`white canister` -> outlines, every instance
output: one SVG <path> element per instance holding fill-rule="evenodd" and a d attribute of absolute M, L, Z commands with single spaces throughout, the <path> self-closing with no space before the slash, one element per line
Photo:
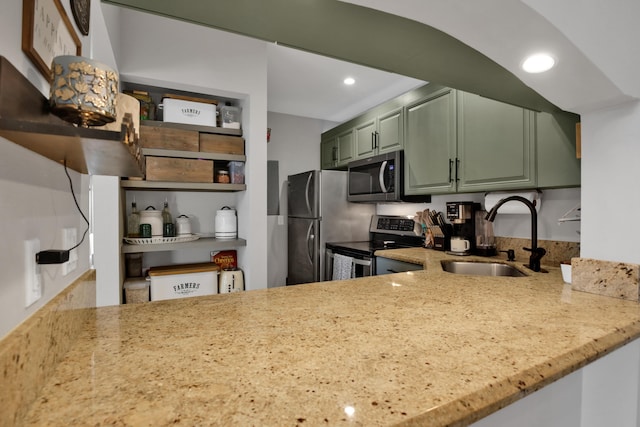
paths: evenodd
<path fill-rule="evenodd" d="M 146 209 L 140 212 L 140 224 L 150 224 L 152 232 L 152 237 L 163 237 L 163 227 L 162 212 L 156 209 L 152 206 L 148 206 Z"/>
<path fill-rule="evenodd" d="M 176 234 L 179 236 L 189 235 L 192 234 L 191 228 L 191 224 L 189 218 L 185 215 L 181 215 L 176 218 Z"/>
<path fill-rule="evenodd" d="M 236 210 L 226 206 L 216 212 L 215 221 L 215 238 L 222 239 L 233 239 L 237 238 L 237 223 Z"/>

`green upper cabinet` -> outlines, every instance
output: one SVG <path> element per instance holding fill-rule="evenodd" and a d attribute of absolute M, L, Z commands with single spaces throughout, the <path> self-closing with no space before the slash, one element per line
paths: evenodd
<path fill-rule="evenodd" d="M 354 130 L 348 130 L 341 133 L 337 135 L 338 155 L 338 166 L 342 167 L 347 165 L 347 163 L 354 160 Z"/>
<path fill-rule="evenodd" d="M 533 113 L 527 110 L 452 89 L 443 89 L 407 107 L 405 150 L 405 194 L 411 195 L 424 194 L 439 194 L 532 188 L 536 186 Z"/>
<path fill-rule="evenodd" d="M 369 157 L 376 154 L 377 124 L 377 119 L 365 121 L 355 127 L 355 135 L 356 141 L 355 145 L 356 149 L 356 157 L 357 159 Z"/>
<path fill-rule="evenodd" d="M 352 128 L 337 134 L 323 134 L 321 140 L 321 169 L 344 169 L 349 161 L 354 160 L 354 132 Z"/>
<path fill-rule="evenodd" d="M 572 115 L 564 115 L 544 113 L 536 113 L 536 140 L 538 175 L 538 188 L 571 187 L 580 186 L 581 180 L 581 161 L 576 155 L 576 125 L 578 118 Z"/>
<path fill-rule="evenodd" d="M 404 137 L 403 108 L 399 107 L 374 117 L 369 114 L 359 123 L 355 125 L 356 151 L 356 159 L 360 159 L 387 152 L 402 149 Z"/>
<path fill-rule="evenodd" d="M 580 116 L 562 112 L 553 114 L 537 112 L 446 87 L 429 84 L 409 92 L 370 110 L 362 115 L 323 133 L 321 146 L 322 168 L 345 168 L 350 161 L 389 151 L 404 149 L 404 194 L 409 195 L 464 193 L 506 190 L 571 187 L 580 185 L 580 161 L 576 156 L 576 125 Z"/>
<path fill-rule="evenodd" d="M 455 192 L 455 182 L 454 178 L 456 150 L 456 102 L 455 93 L 452 89 L 446 88 L 428 95 L 424 98 L 406 107 L 406 126 L 404 152 L 405 176 L 405 194 L 410 195 L 447 193 Z"/>
<path fill-rule="evenodd" d="M 396 108 L 378 117 L 378 124 L 377 147 L 379 153 L 383 153 L 402 149 L 404 145 L 404 125 L 403 120 L 404 108 Z"/>
<path fill-rule="evenodd" d="M 338 167 L 338 154 L 337 137 L 332 137 L 328 138 L 323 138 L 321 141 L 321 169 L 332 169 Z"/>
<path fill-rule="evenodd" d="M 458 192 L 468 192 L 536 188 L 536 170 L 534 112 L 521 108 L 468 93 L 457 91 L 457 98 L 457 162 L 456 175 Z"/>

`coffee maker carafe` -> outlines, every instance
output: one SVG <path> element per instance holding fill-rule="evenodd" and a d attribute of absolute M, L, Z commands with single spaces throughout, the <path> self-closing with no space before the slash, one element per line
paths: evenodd
<path fill-rule="evenodd" d="M 495 238 L 493 228 L 493 222 L 486 220 L 486 216 L 487 212 L 483 210 L 478 210 L 475 215 L 476 227 L 476 239 L 475 241 L 476 245 L 475 254 L 482 256 L 495 256 L 497 253 Z"/>
<path fill-rule="evenodd" d="M 447 219 L 452 223 L 453 232 L 451 239 L 451 252 L 460 255 L 466 255 L 475 253 L 476 240 L 475 223 L 475 214 L 480 208 L 480 204 L 472 202 L 446 202 Z"/>

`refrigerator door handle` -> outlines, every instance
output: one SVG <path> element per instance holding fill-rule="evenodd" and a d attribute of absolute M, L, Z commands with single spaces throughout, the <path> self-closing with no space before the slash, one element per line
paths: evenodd
<path fill-rule="evenodd" d="M 312 233 L 312 232 L 314 228 L 314 224 L 315 223 L 311 222 L 308 227 L 306 240 L 307 244 L 308 256 L 309 260 L 313 265 L 314 253 L 314 247 L 315 233 Z"/>
<path fill-rule="evenodd" d="M 383 193 L 387 193 L 389 191 L 385 184 L 385 182 L 384 177 L 387 166 L 387 162 L 386 160 L 382 162 L 382 163 L 379 170 L 379 183 Z"/>
<path fill-rule="evenodd" d="M 310 215 L 312 214 L 312 210 L 309 195 L 309 191 L 313 174 L 314 173 L 309 173 L 308 176 L 305 188 L 305 200 L 308 214 Z"/>

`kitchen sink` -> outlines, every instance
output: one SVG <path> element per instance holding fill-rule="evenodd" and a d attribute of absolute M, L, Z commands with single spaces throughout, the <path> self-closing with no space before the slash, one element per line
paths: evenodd
<path fill-rule="evenodd" d="M 463 261 L 445 260 L 440 262 L 444 271 L 457 274 L 492 276 L 524 277 L 528 276 L 511 265 L 495 262 L 479 262 Z"/>

